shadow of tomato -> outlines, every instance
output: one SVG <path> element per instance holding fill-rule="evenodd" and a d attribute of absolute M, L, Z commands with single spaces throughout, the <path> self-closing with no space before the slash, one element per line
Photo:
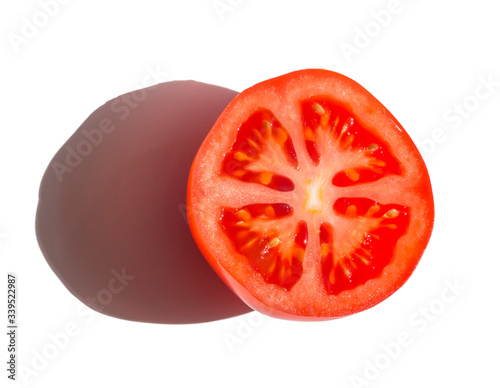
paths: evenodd
<path fill-rule="evenodd" d="M 193 159 L 204 138 L 221 112 L 237 93 L 230 90 L 193 81 L 176 81 L 162 84 L 123 95 L 106 103 L 90 116 L 56 154 L 47 169 L 41 183 L 36 220 L 36 232 L 40 247 L 50 267 L 73 295 L 90 307 L 104 314 L 128 320 L 156 323 L 199 323 L 231 317 L 251 311 L 220 279 L 205 260 L 193 240 L 187 223 L 185 202 L 188 174 Z"/>

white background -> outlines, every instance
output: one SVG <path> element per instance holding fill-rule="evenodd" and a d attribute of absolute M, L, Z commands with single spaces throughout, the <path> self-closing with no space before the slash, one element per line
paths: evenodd
<path fill-rule="evenodd" d="M 411 0 L 391 1 L 266 1 L 262 0 L 132 1 L 67 1 L 44 11 L 45 1 L 3 2 L 0 11 L 1 28 L 0 217 L 1 293 L 0 322 L 6 319 L 6 278 L 9 271 L 19 274 L 19 361 L 31 374 L 18 370 L 18 382 L 7 381 L 5 366 L 0 373 L 1 386 L 13 385 L 86 387 L 133 386 L 304 387 L 351 387 L 492 386 L 498 383 L 499 342 L 498 283 L 500 256 L 498 245 L 500 141 L 500 41 L 499 10 L 494 1 Z M 162 80 L 193 79 L 240 91 L 255 83 L 294 70 L 313 67 L 332 69 L 355 79 L 376 96 L 394 114 L 421 149 L 433 182 L 436 210 L 435 230 L 428 248 L 412 278 L 394 295 L 371 310 L 339 320 L 317 323 L 286 322 L 252 314 L 220 321 L 191 325 L 153 325 L 120 320 L 88 311 L 86 315 L 77 314 L 81 303 L 70 294 L 46 264 L 35 239 L 34 222 L 40 180 L 53 155 L 92 111 L 113 97 L 141 87 L 149 69 L 158 69 Z M 69 326 L 76 326 L 76 334 L 46 362 L 34 361 L 55 342 L 50 338 Z M 27 37 L 25 24 L 32 22 L 39 26 Z M 0 360 L 7 360 L 6 338 L 0 349 Z M 393 345 L 406 332 L 405 347 Z M 461 285 L 454 293 L 446 290 L 451 282 Z M 234 346 L 228 346 L 226 338 L 238 339 Z M 492 83 L 489 93 L 480 81 Z"/>

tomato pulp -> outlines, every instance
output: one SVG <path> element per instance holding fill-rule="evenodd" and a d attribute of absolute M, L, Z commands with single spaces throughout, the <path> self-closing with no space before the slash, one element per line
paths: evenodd
<path fill-rule="evenodd" d="M 340 74 L 325 70 L 309 69 L 294 72 L 262 82 L 242 92 L 224 110 L 202 144 L 192 164 L 188 185 L 188 219 L 193 236 L 206 259 L 231 289 L 252 308 L 277 318 L 306 320 L 331 319 L 362 311 L 384 300 L 404 284 L 416 267 L 430 238 L 434 217 L 434 207 L 430 180 L 424 161 L 409 136 L 398 122 L 378 100 L 356 82 Z"/>

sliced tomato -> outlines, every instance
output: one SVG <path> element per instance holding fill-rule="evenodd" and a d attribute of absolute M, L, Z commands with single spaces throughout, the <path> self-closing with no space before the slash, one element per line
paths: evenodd
<path fill-rule="evenodd" d="M 434 208 L 430 180 L 424 161 L 407 133 L 385 107 L 360 85 L 345 76 L 325 70 L 310 69 L 295 72 L 262 82 L 242 92 L 225 109 L 202 144 L 192 164 L 188 186 L 188 215 L 191 231 L 205 258 L 234 292 L 251 307 L 271 316 L 288 319 L 330 319 L 359 312 L 384 300 L 404 284 L 416 267 L 430 238 L 434 217 Z"/>

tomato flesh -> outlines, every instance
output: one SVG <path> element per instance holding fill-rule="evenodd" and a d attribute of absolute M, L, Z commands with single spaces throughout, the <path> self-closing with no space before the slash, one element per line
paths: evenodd
<path fill-rule="evenodd" d="M 406 281 L 416 266 L 430 237 L 434 215 L 431 186 L 425 165 L 412 141 L 399 124 L 375 98 L 353 81 L 336 73 L 320 70 L 304 70 L 266 81 L 240 94 L 225 110 L 200 149 L 191 169 L 188 198 L 190 225 L 195 239 L 207 259 L 231 288 L 251 306 L 273 316 L 292 319 L 334 318 L 363 310 L 385 299 Z"/>

